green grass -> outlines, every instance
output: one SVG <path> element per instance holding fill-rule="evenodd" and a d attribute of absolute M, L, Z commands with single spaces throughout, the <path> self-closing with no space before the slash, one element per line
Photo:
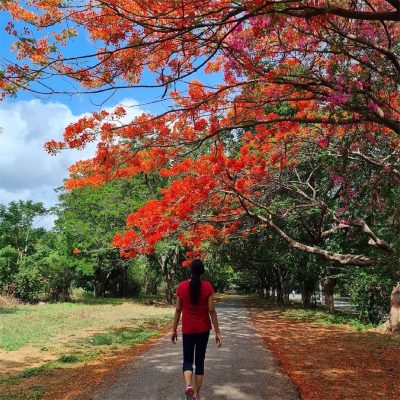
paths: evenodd
<path fill-rule="evenodd" d="M 38 386 L 34 386 L 26 390 L 14 393 L 8 392 L 0 392 L 0 400 L 36 400 L 41 399 L 44 395 L 44 391 L 42 387 Z"/>
<path fill-rule="evenodd" d="M 54 368 L 61 368 L 66 364 L 84 362 L 90 361 L 96 358 L 101 353 L 105 353 L 97 347 L 107 346 L 112 350 L 125 346 L 141 343 L 159 333 L 159 329 L 149 329 L 145 326 L 154 326 L 155 322 L 143 324 L 140 328 L 131 329 L 127 328 L 117 329 L 112 332 L 101 334 L 97 334 L 86 341 L 83 348 L 79 354 L 64 354 L 59 357 L 57 361 L 50 361 L 38 367 L 30 368 L 26 369 L 17 375 L 8 376 L 4 378 L 0 378 L 0 385 L 9 387 L 20 384 L 23 379 L 37 376 L 44 375 Z M 33 392 L 32 397 L 21 397 L 23 399 L 35 399 Z M 14 397 L 0 397 L 0 400 L 7 399 L 13 399 Z M 0 393 L 4 392 L 0 388 Z"/>
<path fill-rule="evenodd" d="M 302 309 L 294 306 L 292 307 L 286 307 L 282 308 L 282 312 L 285 317 L 305 322 L 309 322 L 326 324 L 330 325 L 339 324 L 343 324 L 351 326 L 357 330 L 361 330 L 374 328 L 374 324 L 366 324 L 361 322 L 353 316 L 344 314 L 331 314 L 327 312 L 323 311 L 319 311 L 306 309 Z"/>
<path fill-rule="evenodd" d="M 81 359 L 78 355 L 74 354 L 70 354 L 68 355 L 62 354 L 58 359 L 59 362 L 62 363 L 75 363 L 81 361 Z"/>
<path fill-rule="evenodd" d="M 52 368 L 57 367 L 56 363 L 52 361 L 48 361 L 50 362 L 45 363 L 39 367 L 29 368 L 26 369 L 20 373 L 16 375 L 10 375 L 0 379 L 0 385 L 6 386 L 10 386 L 19 385 L 24 379 L 33 377 L 35 376 L 44 375 Z M 3 392 L 0 390 L 0 394 Z M 2 399 L 0 396 L 0 400 Z"/>
<path fill-rule="evenodd" d="M 19 375 L 12 375 L 14 376 L 9 376 L 2 378 L 0 378 L 0 385 L 3 384 L 9 385 L 10 386 L 17 385 L 21 382 L 23 378 Z M 0 392 L 1 394 L 1 390 Z"/>
<path fill-rule="evenodd" d="M 74 302 L 34 305 L 19 305 L 13 308 L 11 312 L 2 312 L 0 320 L 0 348 L 10 351 L 17 350 L 24 346 L 30 346 L 47 349 L 59 345 L 59 337 L 63 336 L 62 340 L 68 341 L 68 337 L 79 336 L 79 332 L 86 329 L 102 330 L 107 331 L 123 325 L 138 325 L 148 319 L 160 316 L 172 317 L 172 309 L 144 305 L 129 299 L 91 299 L 80 302 Z"/>
<path fill-rule="evenodd" d="M 103 355 L 113 350 L 143 342 L 149 338 L 159 333 L 161 326 L 169 319 L 157 317 L 149 320 L 135 328 L 120 328 L 107 332 L 94 335 L 79 344 L 73 353 L 69 354 L 63 354 L 55 361 L 50 361 L 38 367 L 26 369 L 17 375 L 9 376 L 0 379 L 0 400 L 33 400 L 42 398 L 44 394 L 43 388 L 34 386 L 30 387 L 28 391 L 21 391 L 18 386 L 27 378 L 45 375 L 55 368 L 65 368 L 67 364 L 76 364 L 93 360 L 101 354 Z"/>
<path fill-rule="evenodd" d="M 359 331 L 363 330 L 376 328 L 376 326 L 370 323 L 364 323 L 358 320 L 353 314 L 339 313 L 330 314 L 328 311 L 303 308 L 298 303 L 292 303 L 283 305 L 279 305 L 270 302 L 266 302 L 258 297 L 251 296 L 249 297 L 254 302 L 263 308 L 265 307 L 273 313 L 275 312 L 287 318 L 304 322 L 317 323 L 328 325 L 347 325 Z"/>
<path fill-rule="evenodd" d="M 102 346 L 106 345 L 108 346 L 115 345 L 113 346 L 129 345 L 141 342 L 155 335 L 159 331 L 155 330 L 145 330 L 144 328 L 134 329 L 125 328 L 111 332 L 102 334 L 98 334 L 89 339 L 89 344 L 96 346 Z"/>
<path fill-rule="evenodd" d="M 138 301 L 130 299 L 94 299 L 89 297 L 77 299 L 73 302 L 57 303 L 47 303 L 35 305 L 17 305 L 9 309 L 4 308 L 0 310 L 0 348 L 11 351 L 15 351 L 26 345 L 22 354 L 26 354 L 26 348 L 43 352 L 43 364 L 30 369 L 27 363 L 17 374 L 0 377 L 0 400 L 33 400 L 42 398 L 44 394 L 44 388 L 37 386 L 32 386 L 28 389 L 23 389 L 27 385 L 34 385 L 39 381 L 42 385 L 55 368 L 74 368 L 80 364 L 93 361 L 108 354 L 117 349 L 135 345 L 157 334 L 164 325 L 172 321 L 173 308 L 147 305 L 152 298 L 144 297 Z M 45 362 L 49 354 L 55 356 L 55 360 Z"/>
<path fill-rule="evenodd" d="M 115 329 L 109 332 L 96 334 L 77 345 L 74 352 L 70 354 L 63 354 L 55 361 L 49 361 L 38 367 L 30 368 L 23 370 L 20 374 L 0 378 L 0 384 L 8 386 L 18 385 L 23 379 L 37 376 L 44 375 L 54 368 L 61 368 L 66 364 L 87 362 L 93 360 L 101 354 L 123 347 L 131 346 L 135 344 L 143 342 L 159 333 L 161 327 L 168 321 L 170 321 L 170 317 L 158 317 L 149 320 L 135 328 L 127 328 L 127 327 Z M 105 345 L 108 348 L 104 349 Z"/>

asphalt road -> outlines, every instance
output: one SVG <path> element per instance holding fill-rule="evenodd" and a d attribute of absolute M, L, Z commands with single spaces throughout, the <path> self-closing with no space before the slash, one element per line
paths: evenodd
<path fill-rule="evenodd" d="M 211 334 L 206 356 L 205 373 L 202 389 L 202 400 L 260 400 L 264 399 L 273 400 L 292 400 L 300 398 L 297 389 L 286 374 L 281 370 L 275 357 L 262 340 L 250 322 L 247 309 L 241 304 L 239 296 L 231 295 L 228 299 L 218 304 L 217 309 L 222 335 L 223 345 L 220 349 L 216 347 L 213 331 Z M 95 400 L 180 400 L 184 399 L 183 391 L 184 385 L 181 374 L 182 343 L 180 334 L 176 345 L 172 344 L 168 334 L 146 352 L 138 357 L 118 372 L 117 378 L 113 383 L 98 389 L 93 398 Z"/>

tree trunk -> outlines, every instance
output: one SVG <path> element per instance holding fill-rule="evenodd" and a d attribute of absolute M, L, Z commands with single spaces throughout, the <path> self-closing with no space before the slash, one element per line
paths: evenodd
<path fill-rule="evenodd" d="M 323 287 L 321 283 L 321 280 L 319 283 L 319 300 L 321 303 L 321 304 L 325 301 L 324 296 L 324 292 Z"/>
<path fill-rule="evenodd" d="M 146 290 L 146 294 L 149 295 L 156 295 L 158 294 L 158 290 L 157 283 L 156 279 L 149 279 L 148 281 L 146 277 L 146 286 L 145 284 Z"/>
<path fill-rule="evenodd" d="M 284 294 L 282 285 L 279 279 L 277 280 L 277 284 L 276 291 L 277 289 L 276 302 L 279 304 L 283 304 L 284 302 Z"/>
<path fill-rule="evenodd" d="M 334 294 L 335 280 L 331 278 L 326 278 L 324 281 L 325 302 L 325 306 L 327 310 L 331 313 L 335 312 L 334 311 L 334 300 L 333 296 Z"/>
<path fill-rule="evenodd" d="M 274 302 L 276 301 L 276 291 L 275 286 L 272 286 L 271 291 L 271 301 Z"/>
<path fill-rule="evenodd" d="M 168 282 L 166 286 L 165 299 L 167 304 L 172 305 L 173 303 L 173 299 L 174 291 L 170 284 Z"/>
<path fill-rule="evenodd" d="M 311 297 L 314 290 L 315 282 L 314 280 L 305 278 L 300 282 L 301 290 L 301 298 L 302 306 L 305 307 L 309 308 L 311 305 Z"/>
<path fill-rule="evenodd" d="M 286 279 L 288 274 L 285 270 L 279 267 L 275 267 L 274 269 L 276 282 L 278 284 L 276 285 L 277 291 L 277 298 L 276 300 L 278 304 L 283 304 L 285 303 L 286 291 L 288 295 L 288 291 Z M 287 299 L 288 301 L 288 297 L 287 295 Z"/>
<path fill-rule="evenodd" d="M 396 333 L 400 333 L 400 282 L 398 282 L 396 286 L 393 289 L 391 295 L 391 299 L 390 320 L 390 328 L 391 332 Z"/>
<path fill-rule="evenodd" d="M 166 286 L 165 291 L 165 299 L 166 303 L 172 305 L 174 296 L 174 285 L 175 271 L 176 265 L 178 261 L 179 255 L 179 248 L 177 247 L 174 252 L 172 259 L 171 266 L 168 262 L 168 257 L 163 255 L 159 256 L 159 261 L 164 278 Z"/>
<path fill-rule="evenodd" d="M 270 285 L 267 285 L 265 288 L 266 292 L 265 293 L 265 299 L 268 301 L 270 301 L 271 297 L 271 289 Z"/>
<path fill-rule="evenodd" d="M 312 292 L 306 291 L 303 286 L 301 289 L 301 298 L 302 306 L 308 308 L 310 307 L 311 303 L 311 298 Z"/>
<path fill-rule="evenodd" d="M 70 286 L 68 285 L 63 285 L 60 289 L 59 294 L 60 292 L 60 297 L 63 302 L 71 300 L 70 299 Z"/>
<path fill-rule="evenodd" d="M 104 270 L 103 272 L 100 268 L 96 270 L 93 283 L 94 291 L 94 297 L 104 297 L 105 295 L 105 291 L 109 280 L 111 276 L 112 271 L 107 272 L 107 273 L 104 277 Z"/>
<path fill-rule="evenodd" d="M 289 302 L 289 293 L 290 295 L 289 288 L 289 283 L 287 278 L 288 274 L 286 272 L 285 277 L 285 278 L 283 282 L 283 290 L 284 296 L 283 301 L 284 299 L 284 304 L 288 304 Z"/>
<path fill-rule="evenodd" d="M 100 275 L 101 275 L 99 270 L 96 270 L 94 275 L 93 286 L 93 293 L 95 298 L 101 297 L 103 296 L 102 287 L 102 280 Z"/>

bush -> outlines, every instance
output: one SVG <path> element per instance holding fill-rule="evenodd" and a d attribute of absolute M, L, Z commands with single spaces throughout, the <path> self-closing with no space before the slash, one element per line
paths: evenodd
<path fill-rule="evenodd" d="M 390 310 L 390 295 L 393 284 L 391 279 L 380 271 L 369 270 L 367 271 L 354 270 L 352 272 L 347 285 L 351 303 L 356 307 L 360 321 L 369 322 L 375 324 L 379 324 L 385 320 Z"/>
<path fill-rule="evenodd" d="M 43 278 L 38 270 L 33 267 L 25 266 L 20 269 L 14 280 L 15 286 L 15 291 L 14 293 L 16 297 L 25 302 L 33 303 L 38 301 L 40 295 L 44 289 L 44 282 Z"/>
<path fill-rule="evenodd" d="M 49 299 L 55 301 L 66 301 L 70 299 L 70 291 L 71 285 L 75 277 L 75 273 L 72 267 L 71 268 L 66 257 L 61 257 L 57 258 L 53 256 L 51 259 L 49 256 L 47 264 L 44 263 L 41 268 L 42 274 L 44 275 L 46 282 L 46 292 Z"/>
<path fill-rule="evenodd" d="M 17 262 L 18 256 L 18 252 L 12 246 L 8 245 L 0 249 L 0 290 L 7 289 L 8 286 L 12 286 L 15 276 L 18 272 L 18 266 Z"/>

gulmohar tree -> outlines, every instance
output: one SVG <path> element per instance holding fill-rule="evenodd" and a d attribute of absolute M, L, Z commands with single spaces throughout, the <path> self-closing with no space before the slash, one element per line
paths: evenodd
<path fill-rule="evenodd" d="M 151 200 L 127 217 L 128 230 L 116 236 L 113 242 L 125 257 L 152 252 L 159 241 L 178 231 L 181 243 L 193 249 L 189 257 L 198 254 L 204 242 L 228 241 L 236 235 L 271 230 L 291 247 L 341 265 L 365 268 L 387 262 L 396 264 L 393 281 L 398 280 L 398 204 L 395 191 L 400 179 L 399 157 L 400 5 L 399 0 L 305 0 L 301 2 L 284 0 L 217 0 L 207 3 L 195 0 L 178 2 L 109 0 L 83 3 L 32 0 L 25 2 L 5 1 L 0 6 L 12 16 L 7 30 L 15 39 L 16 62 L 3 62 L 0 83 L 4 96 L 22 89 L 48 94 L 67 90 L 57 90 L 57 78 L 62 77 L 80 85 L 78 92 L 97 93 L 144 86 L 162 87 L 172 103 L 168 111 L 160 115 L 143 114 L 127 124 L 121 121 L 126 112 L 121 106 L 112 113 L 98 112 L 66 127 L 63 141 L 47 143 L 48 152 L 54 153 L 67 148 L 82 148 L 89 142 L 97 141 L 97 153 L 93 159 L 79 162 L 72 166 L 68 187 L 98 186 L 109 180 L 122 179 L 138 174 L 158 173 L 170 181 L 159 199 Z M 86 32 L 93 41 L 93 53 L 74 54 L 62 48 L 81 32 Z M 399 311 L 400 285 L 393 288 L 390 330 L 400 330 Z M 209 87 L 199 81 L 199 71 L 218 75 L 220 83 Z M 307 239 L 285 228 L 296 222 L 309 230 Z M 142 79 L 144 71 L 150 71 L 155 80 L 150 85 Z"/>

